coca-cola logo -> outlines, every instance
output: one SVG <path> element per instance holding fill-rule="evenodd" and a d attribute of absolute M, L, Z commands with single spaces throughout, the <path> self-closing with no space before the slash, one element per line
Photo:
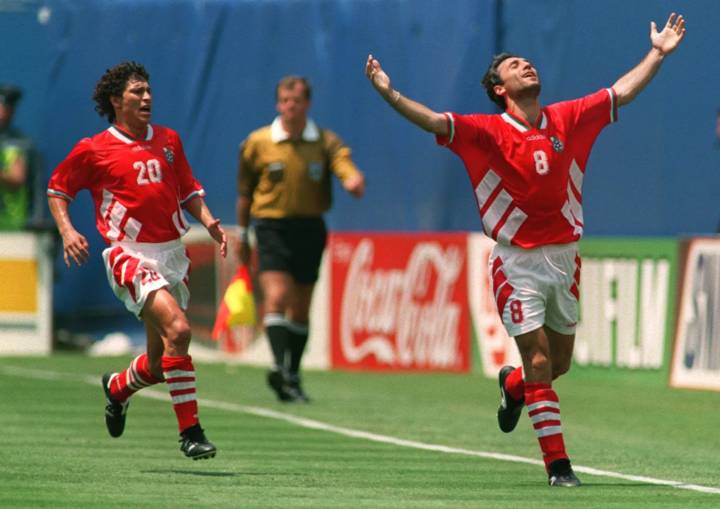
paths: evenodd
<path fill-rule="evenodd" d="M 341 257 L 348 260 L 347 276 L 342 291 L 342 301 L 340 316 L 340 346 L 345 359 L 353 365 L 373 355 L 377 363 L 404 368 L 409 367 L 456 369 L 463 363 L 462 357 L 460 323 L 463 302 L 453 301 L 453 293 L 464 265 L 464 251 L 458 246 L 443 247 L 440 243 L 429 241 L 419 242 L 413 247 L 405 268 L 386 269 L 373 267 L 374 245 L 372 239 L 362 239 L 348 258 L 347 243 Z"/>

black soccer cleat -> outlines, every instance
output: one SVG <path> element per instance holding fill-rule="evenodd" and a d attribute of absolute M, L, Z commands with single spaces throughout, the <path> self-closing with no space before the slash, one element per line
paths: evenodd
<path fill-rule="evenodd" d="M 111 395 L 109 384 L 111 378 L 117 374 L 113 373 L 105 373 L 102 377 L 102 385 L 106 401 L 105 412 L 105 419 L 107 430 L 112 437 L 120 437 L 123 433 L 125 425 L 127 409 L 129 405 L 129 400 L 122 402 L 115 400 Z"/>
<path fill-rule="evenodd" d="M 551 463 L 549 467 L 548 480 L 548 484 L 551 486 L 568 487 L 578 487 L 582 484 L 575 474 L 568 459 L 559 459 Z"/>
<path fill-rule="evenodd" d="M 310 403 L 310 398 L 304 391 L 301 384 L 299 376 L 291 374 L 285 388 L 286 392 L 292 397 L 292 401 L 304 403 Z"/>
<path fill-rule="evenodd" d="M 498 424 L 501 431 L 508 433 L 514 430 L 519 420 L 524 403 L 524 399 L 519 401 L 513 399 L 505 388 L 504 384 L 506 379 L 515 368 L 511 366 L 505 366 L 500 370 L 498 378 L 501 396 L 501 400 L 497 414 Z"/>
<path fill-rule="evenodd" d="M 289 390 L 285 377 L 281 371 L 277 370 L 268 371 L 267 378 L 267 383 L 276 394 L 279 401 L 284 402 L 290 402 L 295 401 L 295 397 Z"/>
<path fill-rule="evenodd" d="M 198 423 L 184 430 L 180 435 L 180 449 L 185 456 L 194 460 L 203 459 L 208 459 L 216 456 L 217 449 L 206 437 L 203 430 Z"/>

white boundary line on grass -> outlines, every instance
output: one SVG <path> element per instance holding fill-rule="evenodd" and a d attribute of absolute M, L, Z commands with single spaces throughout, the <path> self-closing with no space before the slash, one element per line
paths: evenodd
<path fill-rule="evenodd" d="M 522 463 L 543 466 L 543 461 L 513 455 L 460 448 L 419 442 L 342 427 L 265 408 L 205 399 L 199 399 L 199 405 L 206 407 L 233 412 L 242 413 L 284 421 L 305 428 L 324 431 L 358 439 L 404 447 L 443 453 L 485 458 L 516 463 Z M 720 494 L 720 488 L 711 487 L 643 476 L 625 474 L 588 467 L 573 465 L 574 471 L 590 475 L 613 478 L 636 482 L 670 487 L 712 494 Z M 41 370 L 9 366 L 0 366 L 0 373 L 5 375 L 37 379 L 52 380 L 60 379 L 78 381 L 92 385 L 99 385 L 99 378 Z M 158 400 L 169 401 L 170 397 L 168 393 L 152 389 L 146 389 L 136 394 L 138 396 Z"/>

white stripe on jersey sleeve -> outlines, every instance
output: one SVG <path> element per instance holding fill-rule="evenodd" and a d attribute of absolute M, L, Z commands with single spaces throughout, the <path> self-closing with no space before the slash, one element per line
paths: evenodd
<path fill-rule="evenodd" d="M 197 196 L 201 196 L 201 197 L 206 195 L 204 189 L 200 189 L 190 193 L 188 196 L 181 200 L 180 199 L 180 204 L 183 204 Z"/>
<path fill-rule="evenodd" d="M 73 198 L 68 195 L 67 194 L 60 191 L 48 188 L 47 191 L 47 195 L 61 198 L 65 199 L 68 201 L 72 202 Z"/>
<path fill-rule="evenodd" d="M 610 97 L 611 108 L 610 113 L 610 122 L 613 123 L 617 120 L 615 115 L 616 109 L 616 97 L 614 91 L 610 88 L 605 89 L 608 93 Z"/>
<path fill-rule="evenodd" d="M 449 145 L 453 143 L 455 132 L 455 127 L 454 122 L 455 124 L 454 116 L 449 112 L 445 112 L 444 114 L 448 120 L 449 128 L 449 132 L 447 138 L 448 140 L 446 145 Z"/>

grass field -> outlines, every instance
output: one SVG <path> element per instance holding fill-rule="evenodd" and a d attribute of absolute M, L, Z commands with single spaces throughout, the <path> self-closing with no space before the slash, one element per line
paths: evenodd
<path fill-rule="evenodd" d="M 205 364 L 196 364 L 202 424 L 219 451 L 215 459 L 192 462 L 179 453 L 175 420 L 163 386 L 138 393 L 130 407 L 125 435 L 111 440 L 104 428 L 100 373 L 127 365 L 128 358 L 90 358 L 70 354 L 43 358 L 0 358 L 0 424 L 3 458 L 0 467 L 0 508 L 183 508 L 308 507 L 389 508 L 538 507 L 571 508 L 720 507 L 720 437 L 717 393 L 669 390 L 649 373 L 576 368 L 556 385 L 561 400 L 566 443 L 583 485 L 580 489 L 549 488 L 540 462 L 538 446 L 526 417 L 511 435 L 499 433 L 494 420 L 498 397 L 495 382 L 477 375 L 434 375 L 307 372 L 305 386 L 315 401 L 308 405 L 285 405 L 275 402 L 264 384 L 264 371 L 256 368 Z"/>

